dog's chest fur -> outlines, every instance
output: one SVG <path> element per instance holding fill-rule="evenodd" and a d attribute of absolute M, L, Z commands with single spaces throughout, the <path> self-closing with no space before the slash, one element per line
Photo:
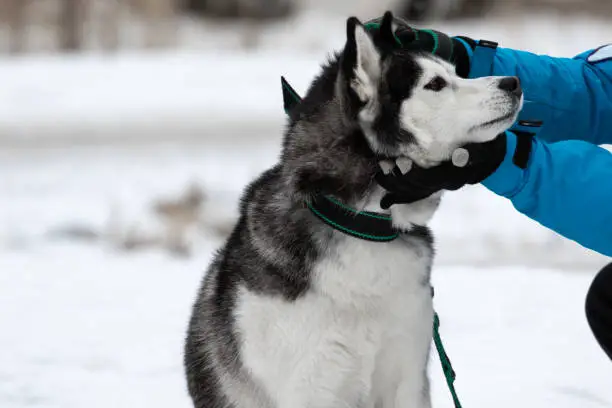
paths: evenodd
<path fill-rule="evenodd" d="M 263 296 L 243 288 L 238 297 L 234 317 L 241 339 L 241 357 L 244 364 L 278 407 L 299 406 L 300 398 L 309 399 L 314 395 L 320 395 L 326 406 L 364 406 L 397 407 L 395 400 L 400 394 L 398 387 L 404 387 L 405 403 L 423 404 L 414 398 L 423 394 L 427 385 L 424 378 L 432 332 L 433 313 L 429 275 L 431 259 L 431 244 L 427 229 L 417 228 L 388 244 L 365 241 L 334 232 L 328 247 L 311 266 L 309 290 L 291 303 L 279 296 Z M 355 395 L 364 401 L 354 401 Z"/>

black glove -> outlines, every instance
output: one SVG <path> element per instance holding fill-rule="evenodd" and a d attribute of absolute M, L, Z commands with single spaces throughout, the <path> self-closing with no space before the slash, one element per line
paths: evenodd
<path fill-rule="evenodd" d="M 473 50 L 476 46 L 476 42 L 472 39 L 463 36 L 459 37 L 451 37 L 438 31 L 427 29 L 416 29 L 400 18 L 394 17 L 394 21 L 397 26 L 395 35 L 402 45 L 402 48 L 411 50 L 429 52 L 455 65 L 457 74 L 464 78 L 468 77 L 470 70 L 470 58 L 465 48 L 464 43 L 468 44 Z M 369 21 L 364 24 L 369 31 L 375 34 L 380 28 L 383 16 Z M 460 38 L 465 42 L 463 43 L 458 39 Z"/>
<path fill-rule="evenodd" d="M 475 184 L 479 183 L 488 177 L 497 169 L 504 159 L 506 152 L 506 134 L 502 133 L 490 142 L 467 144 L 456 150 L 452 159 L 430 168 L 422 168 L 413 164 L 409 171 L 403 175 L 399 167 L 395 166 L 390 172 L 379 171 L 375 176 L 376 181 L 387 191 L 380 204 L 382 209 L 387 209 L 394 204 L 404 204 L 416 202 L 442 190 L 456 190 L 468 184 Z"/>

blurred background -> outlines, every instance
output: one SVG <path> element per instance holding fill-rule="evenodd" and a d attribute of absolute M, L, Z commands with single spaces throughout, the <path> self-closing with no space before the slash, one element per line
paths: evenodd
<path fill-rule="evenodd" d="M 0 0 L 0 408 L 44 407 L 189 407 L 182 371 L 182 342 L 192 302 L 209 260 L 231 230 L 237 214 L 238 197 L 245 185 L 277 160 L 285 122 L 279 85 L 283 74 L 302 95 L 329 53 L 343 46 L 346 17 L 374 18 L 389 8 L 419 27 L 497 41 L 503 46 L 567 58 L 612 41 L 612 2 L 607 0 Z M 509 203 L 478 186 L 447 195 L 432 224 L 438 247 L 433 279 L 444 339 L 458 375 L 457 386 L 466 407 L 497 406 L 612 407 L 611 366 L 593 340 L 583 316 L 583 300 L 590 281 L 607 260 L 547 230 L 517 213 Z M 431 372 L 435 407 L 453 406 L 434 355 Z"/>

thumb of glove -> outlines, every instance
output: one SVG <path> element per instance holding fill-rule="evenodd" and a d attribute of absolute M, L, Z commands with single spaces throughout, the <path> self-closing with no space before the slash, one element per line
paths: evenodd
<path fill-rule="evenodd" d="M 386 193 L 381 200 L 380 205 L 381 208 L 385 210 L 389 209 L 390 207 L 399 201 L 397 196 L 395 194 L 391 193 Z"/>

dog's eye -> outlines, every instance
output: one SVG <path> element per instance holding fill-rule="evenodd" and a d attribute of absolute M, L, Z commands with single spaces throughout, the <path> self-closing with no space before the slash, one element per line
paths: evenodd
<path fill-rule="evenodd" d="M 439 92 L 447 86 L 447 82 L 441 77 L 439 76 L 435 76 L 424 88 L 435 92 Z"/>

